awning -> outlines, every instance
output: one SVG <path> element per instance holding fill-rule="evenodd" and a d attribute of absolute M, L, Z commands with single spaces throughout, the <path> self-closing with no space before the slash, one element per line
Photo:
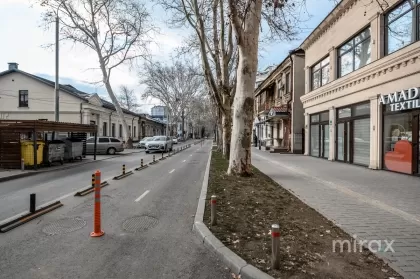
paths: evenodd
<path fill-rule="evenodd" d="M 268 115 L 267 122 L 270 122 L 281 119 L 286 119 L 290 117 L 290 114 L 287 109 L 287 106 L 282 106 L 278 107 L 272 107 L 269 112 Z"/>

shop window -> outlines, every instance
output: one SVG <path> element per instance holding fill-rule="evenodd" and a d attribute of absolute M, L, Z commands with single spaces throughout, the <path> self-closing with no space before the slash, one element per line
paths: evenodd
<path fill-rule="evenodd" d="M 370 118 L 354 120 L 353 129 L 353 163 L 363 165 L 369 165 L 370 161 Z"/>
<path fill-rule="evenodd" d="M 314 123 L 319 122 L 319 114 L 315 114 L 317 115 L 311 115 L 311 123 Z"/>
<path fill-rule="evenodd" d="M 330 74 L 329 71 L 329 56 L 328 56 L 318 63 L 311 68 L 311 72 L 312 78 L 311 77 L 312 83 L 312 90 L 314 90 L 328 83 Z"/>
<path fill-rule="evenodd" d="M 341 108 L 343 109 L 339 109 L 338 112 L 338 118 L 342 118 L 351 117 L 351 108 Z"/>
<path fill-rule="evenodd" d="M 386 53 L 389 54 L 394 52 L 410 44 L 419 39 L 419 35 L 416 36 L 416 25 L 418 29 L 419 23 L 420 23 L 419 18 L 420 0 L 417 4 L 417 8 L 415 8 L 416 4 L 409 0 L 403 2 L 398 6 L 389 12 L 386 16 Z M 417 10 L 417 18 L 415 15 Z"/>
<path fill-rule="evenodd" d="M 107 136 L 108 133 L 107 130 L 108 125 L 107 122 L 103 122 L 103 136 Z"/>
<path fill-rule="evenodd" d="M 329 121 L 329 112 L 327 111 L 328 112 L 324 112 L 320 114 L 320 121 Z"/>
<path fill-rule="evenodd" d="M 384 168 L 388 170 L 412 174 L 412 152 L 413 130 L 413 118 L 411 112 L 403 113 L 389 115 L 384 115 L 384 121 L 383 148 Z"/>
<path fill-rule="evenodd" d="M 112 123 L 111 130 L 111 136 L 114 137 L 115 137 L 116 132 L 115 134 L 115 127 L 116 129 L 115 124 L 116 123 Z"/>
<path fill-rule="evenodd" d="M 341 77 L 354 71 L 370 63 L 371 61 L 371 46 L 370 27 L 369 27 L 363 31 L 342 46 L 338 50 L 338 59 L 339 63 L 338 72 L 338 76 Z"/>
<path fill-rule="evenodd" d="M 366 115 L 370 115 L 370 103 L 365 103 L 363 104 L 362 104 L 354 106 L 353 112 L 353 116 L 359 116 Z"/>
<path fill-rule="evenodd" d="M 119 126 L 119 136 L 121 139 L 123 132 L 123 128 L 121 123 Z"/>
<path fill-rule="evenodd" d="M 312 156 L 319 157 L 319 125 L 317 124 L 315 125 L 311 125 L 310 136 L 311 145 L 311 149 L 310 151 Z"/>

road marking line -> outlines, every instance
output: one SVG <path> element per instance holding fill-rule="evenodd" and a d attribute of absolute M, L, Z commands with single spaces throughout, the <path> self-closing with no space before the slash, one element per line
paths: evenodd
<path fill-rule="evenodd" d="M 186 162 L 186 160 L 183 160 L 183 162 Z"/>
<path fill-rule="evenodd" d="M 190 158 L 192 155 L 191 153 Z"/>
<path fill-rule="evenodd" d="M 174 169 L 169 172 L 170 173 L 172 173 L 176 170 Z"/>
<path fill-rule="evenodd" d="M 147 195 L 150 191 L 148 190 L 146 191 L 139 197 L 134 201 L 137 202 L 138 202 Z"/>

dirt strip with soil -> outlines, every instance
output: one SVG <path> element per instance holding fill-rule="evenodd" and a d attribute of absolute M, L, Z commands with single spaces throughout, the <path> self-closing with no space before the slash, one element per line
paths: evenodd
<path fill-rule="evenodd" d="M 323 216 L 290 193 L 256 168 L 252 177 L 227 176 L 226 172 L 228 163 L 219 152 L 213 151 L 210 172 L 207 199 L 213 194 L 217 195 L 217 213 L 218 222 L 217 226 L 210 227 L 210 205 L 206 203 L 204 221 L 214 235 L 230 249 L 251 264 L 275 278 L 342 278 L 346 279 L 389 278 L 403 278 L 371 252 L 364 247 L 360 253 L 360 248 L 349 253 L 346 246 L 344 251 L 340 252 L 339 245 L 333 252 L 333 240 L 353 240 L 350 236 Z M 280 225 L 281 261 L 280 270 L 271 270 L 271 225 L 276 223 Z"/>

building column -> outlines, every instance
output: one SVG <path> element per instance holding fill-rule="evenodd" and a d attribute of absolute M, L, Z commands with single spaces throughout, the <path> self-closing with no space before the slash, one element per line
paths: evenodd
<path fill-rule="evenodd" d="M 330 107 L 329 110 L 329 153 L 328 160 L 333 161 L 335 160 L 335 151 L 336 131 L 335 133 L 336 125 L 336 116 L 335 109 L 334 107 Z"/>
<path fill-rule="evenodd" d="M 337 72 L 338 74 L 337 67 L 338 63 L 337 62 L 337 52 L 335 47 L 333 47 L 329 49 L 329 53 L 330 63 L 329 65 L 330 69 L 330 78 L 329 82 L 334 81 L 336 78 L 337 80 Z"/>
<path fill-rule="evenodd" d="M 380 131 L 379 127 L 380 127 L 379 121 L 380 119 L 379 115 L 381 112 L 379 106 L 378 98 L 379 97 L 375 96 L 370 98 L 370 160 L 369 169 L 379 169 L 380 165 L 380 148 L 381 144 L 379 142 L 381 138 L 380 135 Z"/>
<path fill-rule="evenodd" d="M 85 109 L 84 111 L 83 109 L 82 124 L 90 124 L 90 111 Z"/>
<path fill-rule="evenodd" d="M 309 151 L 310 147 L 309 145 L 310 141 L 310 136 L 309 132 L 310 128 L 310 117 L 308 113 L 305 113 L 305 137 L 304 135 L 305 140 L 304 144 L 305 150 L 304 155 L 309 155 Z"/>
<path fill-rule="evenodd" d="M 305 94 L 308 94 L 311 90 L 310 81 L 311 83 L 310 69 L 309 67 L 305 67 Z"/>
<path fill-rule="evenodd" d="M 381 40 L 381 35 L 382 31 L 379 29 L 381 25 L 379 13 L 375 13 L 371 18 L 369 18 L 371 29 L 370 27 L 371 43 L 371 60 L 372 62 L 382 57 L 380 51 L 382 47 Z"/>

